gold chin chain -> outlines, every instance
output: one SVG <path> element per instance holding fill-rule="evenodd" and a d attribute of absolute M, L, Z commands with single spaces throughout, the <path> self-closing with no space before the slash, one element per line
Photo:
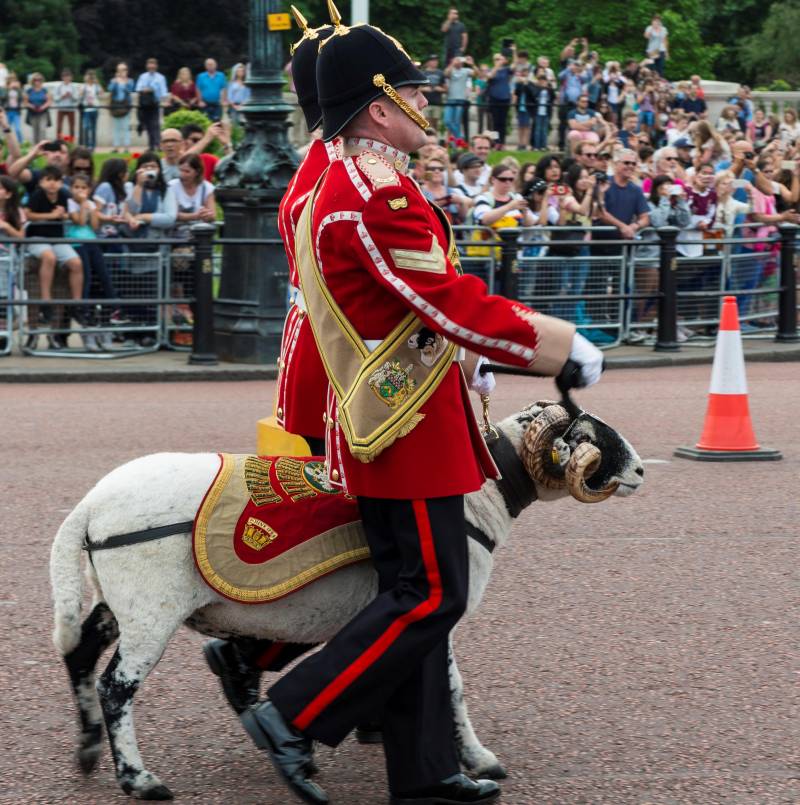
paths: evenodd
<path fill-rule="evenodd" d="M 424 131 L 431 126 L 429 121 L 419 112 L 415 109 L 404 99 L 397 92 L 385 79 L 383 74 L 377 73 L 373 78 L 373 84 L 377 87 L 382 89 L 385 94 L 417 125 Z"/>

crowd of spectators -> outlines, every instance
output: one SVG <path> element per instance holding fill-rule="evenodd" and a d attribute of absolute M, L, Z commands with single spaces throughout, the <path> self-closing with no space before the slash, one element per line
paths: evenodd
<path fill-rule="evenodd" d="M 93 150 L 97 144 L 98 115 L 101 108 L 107 109 L 112 119 L 112 140 L 114 152 L 130 150 L 133 115 L 136 114 L 136 128 L 140 134 L 146 134 L 150 151 L 159 149 L 162 115 L 181 110 L 198 110 L 214 122 L 219 122 L 226 114 L 233 124 L 239 123 L 242 107 L 250 99 L 250 91 L 245 83 L 247 66 L 240 63 L 233 66 L 228 77 L 218 69 L 217 63 L 212 57 L 205 61 L 205 70 L 194 76 L 188 67 L 181 67 L 171 85 L 159 70 L 157 59 L 151 58 L 146 61 L 144 70 L 134 81 L 125 62 L 120 62 L 106 87 L 101 84 L 95 70 L 86 70 L 81 83 L 75 83 L 71 69 L 62 69 L 59 81 L 48 89 L 43 74 L 34 71 L 23 84 L 17 75 L 0 62 L 0 107 L 5 109 L 8 123 L 19 142 L 23 141 L 23 123 L 29 127 L 31 142 L 40 142 L 52 130 L 56 139 L 77 143 Z"/>
<path fill-rule="evenodd" d="M 800 222 L 800 123 L 794 109 L 787 108 L 780 119 L 755 105 L 748 87 L 741 87 L 715 120 L 710 119 L 700 76 L 673 84 L 663 77 L 669 54 L 669 34 L 657 14 L 645 29 L 643 58 L 604 62 L 581 36 L 567 43 L 553 67 L 545 55 L 534 58 L 506 38 L 489 63 L 477 63 L 468 52 L 469 33 L 453 7 L 442 25 L 442 54 L 430 53 L 420 66 L 428 78 L 429 142 L 413 157 L 412 170 L 428 200 L 440 206 L 452 223 L 479 226 L 459 248 L 468 256 L 488 255 L 487 230 L 523 226 L 522 255 L 576 258 L 563 266 L 558 293 L 577 298 L 586 290 L 590 255 L 618 255 L 622 248 L 614 241 L 638 241 L 636 290 L 654 292 L 658 282 L 655 228 L 669 224 L 679 229 L 678 252 L 687 259 L 712 254 L 715 245 L 700 243 L 741 234 L 768 240 L 778 222 Z M 49 299 L 54 269 L 61 265 L 69 274 L 73 299 L 100 291 L 110 298 L 113 288 L 102 260 L 120 237 L 185 236 L 191 221 L 215 219 L 213 179 L 217 158 L 205 151 L 215 139 L 229 152 L 231 130 L 248 98 L 245 65 L 237 64 L 226 77 L 212 58 L 196 77 L 184 66 L 170 85 L 153 58 L 135 81 L 121 62 L 105 89 L 90 70 L 78 86 L 67 69 L 51 92 L 36 72 L 24 86 L 0 64 L 1 126 L 7 147 L 7 176 L 0 185 L 0 234 L 35 236 L 42 300 Z M 92 165 L 98 107 L 107 106 L 113 118 L 113 152 L 130 148 L 130 119 L 135 110 L 139 129 L 147 134 L 150 146 L 132 170 L 124 159 L 109 159 L 95 180 Z M 744 243 L 737 251 L 752 253 L 753 260 L 730 281 L 736 290 L 757 288 L 775 274 L 774 246 Z M 161 130 L 162 112 L 201 110 L 212 124 Z M 55 110 L 56 140 L 42 139 L 23 157 L 18 145 L 22 112 L 35 135 L 52 126 L 51 109 Z M 96 235 L 98 242 L 76 248 L 46 244 L 56 231 Z M 508 131 L 516 132 L 516 150 L 545 152 L 526 162 L 508 154 L 491 168 L 489 153 L 510 147 Z M 465 114 L 470 103 L 478 106 L 479 133 L 463 142 Z M 574 302 L 553 307 L 556 314 L 585 322 L 585 306 Z M 715 280 L 704 267 L 691 279 L 691 289 L 702 289 Z M 636 301 L 636 321 L 655 315 L 652 300 Z M 548 245 L 547 231 L 560 227 L 559 244 Z M 744 295 L 739 302 L 744 312 L 757 301 Z M 68 153 L 77 131 L 83 145 Z M 47 162 L 45 169 L 30 168 L 40 156 Z M 125 317 L 122 311 L 108 311 L 107 319 Z M 45 303 L 39 313 L 46 323 L 50 311 Z"/>
<path fill-rule="evenodd" d="M 76 301 L 159 296 L 158 274 L 148 263 L 143 270 L 129 270 L 123 294 L 115 285 L 107 265 L 108 255 L 124 255 L 131 250 L 119 240 L 140 238 L 147 242 L 134 250 L 146 252 L 159 247 L 152 242 L 164 238 L 189 240 L 191 223 L 215 221 L 217 214 L 213 176 L 218 157 L 204 151 L 214 140 L 226 151 L 231 149 L 229 121 L 219 121 L 206 128 L 189 123 L 180 130 L 169 128 L 158 133 L 164 151 L 149 150 L 135 157 L 133 164 L 118 155 L 106 159 L 96 177 L 92 150 L 84 146 L 71 147 L 62 139 L 40 141 L 23 156 L 6 112 L 0 109 L 0 124 L 9 154 L 0 174 L 0 238 L 26 238 L 25 255 L 35 262 L 38 305 L 32 326 L 65 328 L 54 322 L 53 285 L 57 269 L 65 272 L 70 298 Z M 114 307 L 100 303 L 95 305 L 75 304 L 68 311 L 66 330 L 72 318 L 81 326 L 121 328 L 149 323 L 154 309 L 139 305 Z M 173 248 L 172 293 L 182 297 L 191 278 L 191 259 L 180 259 L 181 247 Z M 112 348 L 111 331 L 81 334 L 86 349 L 96 351 Z M 178 304 L 169 312 L 173 323 L 190 323 L 191 311 Z M 152 333 L 135 333 L 127 339 L 148 348 L 156 342 Z M 57 333 L 47 336 L 51 350 L 65 347 L 68 334 Z M 81 244 L 51 242 L 63 238 L 81 239 Z M 39 341 L 31 335 L 29 348 Z"/>

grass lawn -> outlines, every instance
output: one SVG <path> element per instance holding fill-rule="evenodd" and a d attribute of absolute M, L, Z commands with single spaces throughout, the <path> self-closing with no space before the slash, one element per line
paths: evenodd
<path fill-rule="evenodd" d="M 495 151 L 491 152 L 488 159 L 488 164 L 493 165 L 498 164 L 501 160 L 508 156 L 514 157 L 520 164 L 529 163 L 537 163 L 546 152 L 530 151 L 506 150 L 508 151 Z"/>

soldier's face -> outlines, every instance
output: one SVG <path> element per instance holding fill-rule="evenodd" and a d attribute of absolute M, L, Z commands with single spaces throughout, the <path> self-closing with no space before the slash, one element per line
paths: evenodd
<path fill-rule="evenodd" d="M 395 104 L 390 100 L 386 107 L 389 118 L 389 134 L 391 138 L 391 144 L 405 153 L 415 151 L 427 143 L 427 137 L 424 131 Z M 429 103 L 418 86 L 405 86 L 397 89 L 398 94 L 413 108 L 421 113 Z"/>

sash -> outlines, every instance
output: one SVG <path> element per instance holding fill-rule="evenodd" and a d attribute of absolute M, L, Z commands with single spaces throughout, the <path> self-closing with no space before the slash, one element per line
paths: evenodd
<path fill-rule="evenodd" d="M 408 434 L 425 416 L 418 411 L 437 388 L 454 360 L 457 346 L 424 325 L 413 313 L 409 313 L 373 351 L 363 341 L 330 294 L 316 260 L 311 222 L 319 181 L 303 209 L 297 229 L 296 242 L 296 262 L 302 290 L 316 343 L 328 377 L 336 395 L 341 429 L 352 455 L 364 463 L 371 462 L 397 439 Z"/>

